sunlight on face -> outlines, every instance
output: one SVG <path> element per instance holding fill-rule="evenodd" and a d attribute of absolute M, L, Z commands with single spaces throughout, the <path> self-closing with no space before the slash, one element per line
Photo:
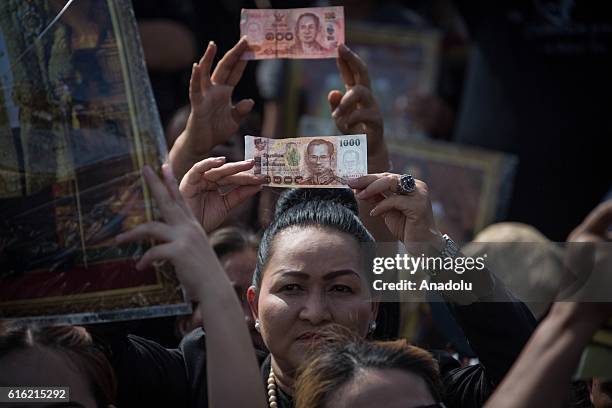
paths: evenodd
<path fill-rule="evenodd" d="M 305 359 L 305 352 L 313 343 L 313 334 L 331 323 L 340 324 L 365 337 L 367 333 L 369 323 L 375 319 L 375 304 L 371 303 L 368 285 L 363 275 L 363 267 L 360 260 L 358 242 L 350 235 L 327 228 L 317 227 L 293 227 L 280 232 L 274 239 L 273 252 L 265 268 L 257 304 L 262 336 L 277 363 L 287 369 L 295 369 Z"/>

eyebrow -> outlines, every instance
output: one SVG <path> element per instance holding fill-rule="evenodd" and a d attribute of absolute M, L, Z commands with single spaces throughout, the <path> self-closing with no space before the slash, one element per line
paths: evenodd
<path fill-rule="evenodd" d="M 323 276 L 323 280 L 328 281 L 336 278 L 340 276 L 350 275 L 354 275 L 359 278 L 359 274 L 353 270 L 349 269 L 342 269 L 344 270 L 339 270 L 331 272 Z M 310 278 L 310 274 L 305 272 L 297 271 L 280 271 L 281 276 L 290 276 L 306 280 Z"/>

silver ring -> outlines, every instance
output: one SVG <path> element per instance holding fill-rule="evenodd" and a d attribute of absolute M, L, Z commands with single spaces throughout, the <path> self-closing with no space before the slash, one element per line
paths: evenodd
<path fill-rule="evenodd" d="M 412 193 L 416 190 L 416 185 L 415 180 L 413 176 L 409 174 L 404 174 L 400 176 L 398 181 L 397 194 L 404 195 Z"/>

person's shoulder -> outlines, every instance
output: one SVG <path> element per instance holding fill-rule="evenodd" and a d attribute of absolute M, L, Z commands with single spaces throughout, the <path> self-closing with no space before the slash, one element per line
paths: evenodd
<path fill-rule="evenodd" d="M 112 361 L 118 382 L 117 395 L 118 406 L 146 406 L 155 407 L 168 406 L 187 407 L 189 392 L 188 383 L 183 356 L 180 349 L 168 349 L 154 341 L 138 336 L 129 334 L 125 338 L 126 347 L 120 350 L 120 354 L 114 355 Z"/>
<path fill-rule="evenodd" d="M 190 354 L 195 353 L 199 354 L 205 352 L 205 345 L 206 335 L 204 331 L 200 326 L 183 337 L 179 345 L 179 349 L 181 350 L 183 354 Z"/>
<path fill-rule="evenodd" d="M 130 334 L 127 337 L 127 348 L 124 353 L 128 361 L 140 360 L 141 361 L 148 361 L 155 364 L 161 364 L 170 367 L 182 366 L 183 354 L 181 348 L 167 348 L 154 341 L 136 335 Z"/>

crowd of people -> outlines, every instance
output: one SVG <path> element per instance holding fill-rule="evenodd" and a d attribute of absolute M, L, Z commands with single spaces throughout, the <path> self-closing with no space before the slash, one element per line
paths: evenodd
<path fill-rule="evenodd" d="M 117 244 L 148 240 L 156 242 L 139 260 L 135 268 L 145 269 L 157 262 L 170 262 L 193 305 L 193 314 L 177 318 L 175 328 L 182 340 L 174 349 L 125 330 L 100 330 L 95 326 L 26 326 L 17 321 L 0 323 L 0 385 L 29 386 L 68 385 L 73 403 L 88 407 L 268 407 L 273 408 L 388 407 L 612 407 L 612 377 L 574 381 L 573 374 L 594 333 L 612 317 L 612 302 L 556 302 L 546 306 L 537 320 L 530 309 L 510 291 L 491 269 L 461 276 L 475 285 L 470 293 L 443 293 L 442 304 L 457 327 L 474 360 L 472 365 L 456 359 L 452 350 L 427 350 L 398 337 L 395 306 L 380 301 L 372 290 L 372 273 L 363 262 L 363 249 L 376 242 L 399 242 L 409 251 L 416 242 L 424 247 L 430 257 L 462 256 L 450 238 L 436 227 L 427 181 L 415 179 L 413 185 L 405 185 L 406 176 L 392 171 L 384 135 L 383 117 L 374 96 L 367 64 L 346 44 L 338 48 L 337 67 L 345 89 L 329 89 L 329 114 L 342 134 L 363 133 L 367 134 L 368 175 L 350 180 L 347 189 L 292 189 L 281 193 L 272 210 L 255 204 L 266 178 L 251 172 L 255 161 L 242 159 L 236 136 L 255 107 L 255 98 L 236 99 L 235 91 L 249 63 L 241 58 L 249 46 L 243 37 L 214 64 L 218 46 L 211 40 L 199 61 L 193 64 L 188 89 L 190 107 L 183 126 L 178 127 L 167 160 L 158 171 L 147 165 L 141 171 L 163 219 L 125 230 L 115 238 Z M 612 200 L 598 205 L 596 200 L 589 215 L 566 234 L 568 242 L 597 244 L 612 241 Z M 246 228 L 244 220 L 256 218 L 264 228 L 261 234 Z M 598 264 L 612 274 L 612 258 L 609 250 Z M 538 206 L 555 207 L 555 203 L 537 197 Z M 526 211 L 522 203 L 516 205 L 517 214 Z M 528 183 L 521 171 L 518 183 Z M 186 54 L 194 52 L 188 43 Z M 443 271 L 436 279 L 445 279 Z"/>

